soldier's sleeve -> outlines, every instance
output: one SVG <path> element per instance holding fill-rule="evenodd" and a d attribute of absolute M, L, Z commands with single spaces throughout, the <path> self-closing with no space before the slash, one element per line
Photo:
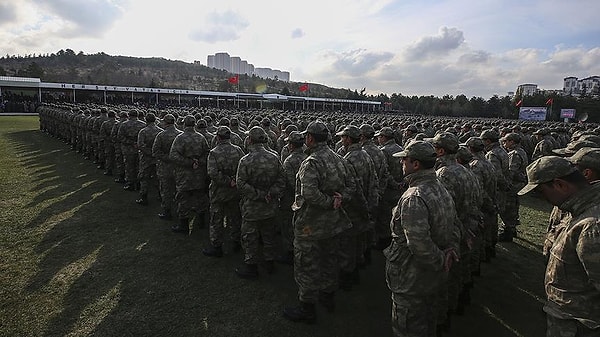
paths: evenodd
<path fill-rule="evenodd" d="M 185 143 L 178 135 L 174 141 L 171 147 L 169 154 L 169 160 L 177 165 L 189 168 L 193 168 L 193 159 L 185 157 L 183 153 L 184 149 Z"/>
<path fill-rule="evenodd" d="M 292 163 L 290 162 L 289 157 L 284 160 L 283 164 L 283 168 L 286 182 L 288 187 L 292 188 L 295 186 L 296 174 L 297 173 L 293 167 Z"/>
<path fill-rule="evenodd" d="M 213 183 L 220 186 L 228 186 L 230 183 L 233 177 L 226 176 L 221 170 L 219 170 L 218 164 L 216 159 L 216 155 L 214 151 L 210 151 L 208 155 L 207 164 L 207 172 L 209 176 Z"/>
<path fill-rule="evenodd" d="M 396 212 L 396 216 L 399 216 L 399 220 L 402 225 L 403 231 L 407 239 L 407 243 L 416 263 L 425 268 L 436 270 L 441 270 L 444 262 L 444 254 L 437 245 L 433 242 L 430 229 L 433 224 L 430 224 L 428 215 L 430 211 L 424 201 L 419 196 L 411 195 L 401 199 L 400 212 Z"/>
<path fill-rule="evenodd" d="M 577 253 L 585 271 L 588 275 L 590 284 L 594 286 L 597 291 L 600 291 L 600 218 L 592 218 L 584 225 L 579 237 L 576 248 Z"/>
<path fill-rule="evenodd" d="M 374 164 L 370 157 L 366 157 L 368 158 L 368 165 L 369 181 L 367 182 L 368 190 L 367 195 L 369 207 L 370 211 L 374 211 L 379 203 L 380 193 L 378 176 L 377 175 L 374 168 Z"/>
<path fill-rule="evenodd" d="M 146 137 L 147 137 L 146 132 L 142 131 L 140 131 L 137 135 L 137 149 L 144 154 L 150 154 L 151 156 L 151 153 L 148 153 L 145 147 Z"/>
<path fill-rule="evenodd" d="M 343 164 L 342 170 L 342 175 L 344 179 L 344 189 L 340 192 L 343 198 L 343 202 L 347 202 L 351 200 L 353 196 L 360 188 L 360 187 L 357 181 L 357 176 L 355 172 L 354 175 L 351 171 L 352 166 L 343 158 L 340 159 Z M 358 191 L 361 193 L 363 191 Z"/>
<path fill-rule="evenodd" d="M 278 156 L 274 155 L 277 165 L 278 169 L 278 173 L 273 185 L 270 186 L 269 193 L 273 196 L 278 196 L 282 195 L 284 190 L 285 190 L 286 184 L 286 180 L 285 173 L 283 169 L 283 167 L 279 161 Z"/>
<path fill-rule="evenodd" d="M 152 156 L 156 158 L 165 161 L 169 160 L 168 159 L 168 154 L 163 153 L 161 149 L 161 137 L 159 137 L 160 133 L 158 133 L 153 142 L 152 149 Z"/>
<path fill-rule="evenodd" d="M 248 170 L 252 164 L 252 163 L 245 159 L 247 158 L 242 158 L 239 163 L 238 166 L 236 179 L 236 183 L 238 190 L 243 197 L 252 200 L 260 200 L 265 198 L 268 192 L 258 189 L 249 183 L 250 176 L 250 172 Z"/>
<path fill-rule="evenodd" d="M 303 197 L 305 202 L 318 207 L 328 209 L 333 207 L 333 196 L 325 195 L 319 188 L 319 174 L 318 169 L 312 159 L 306 159 L 298 172 L 298 177 L 300 184 L 300 193 Z M 298 188 L 295 192 L 298 193 Z"/>

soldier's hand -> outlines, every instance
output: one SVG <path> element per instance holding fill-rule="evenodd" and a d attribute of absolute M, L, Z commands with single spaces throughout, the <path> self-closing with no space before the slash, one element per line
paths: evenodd
<path fill-rule="evenodd" d="M 444 261 L 444 269 L 447 273 L 451 268 L 453 263 L 459 261 L 459 258 L 454 248 L 448 248 L 444 250 L 444 256 L 445 254 Z"/>
<path fill-rule="evenodd" d="M 338 209 L 341 208 L 342 204 L 342 196 L 339 192 L 335 192 L 333 196 L 334 198 L 333 203 L 333 207 L 334 209 Z"/>
<path fill-rule="evenodd" d="M 272 197 L 270 193 L 267 193 L 266 197 L 265 195 L 265 200 L 268 204 L 269 203 L 272 201 Z"/>
<path fill-rule="evenodd" d="M 230 187 L 233 188 L 237 186 L 237 184 L 235 180 L 233 179 L 231 179 L 230 182 Z"/>
<path fill-rule="evenodd" d="M 199 167 L 199 163 L 198 159 L 193 159 L 193 161 L 192 165 L 193 169 L 198 169 Z"/>

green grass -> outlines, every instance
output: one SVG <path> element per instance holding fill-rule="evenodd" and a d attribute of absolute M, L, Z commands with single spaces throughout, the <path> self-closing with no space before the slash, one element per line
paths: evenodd
<path fill-rule="evenodd" d="M 170 233 L 170 223 L 157 219 L 159 206 L 153 194 L 147 208 L 134 203 L 137 194 L 125 191 L 61 141 L 37 130 L 37 117 L 0 117 L 0 336 L 350 336 L 390 336 L 390 301 L 383 270 L 384 260 L 380 253 L 375 254 L 373 265 L 361 273 L 361 285 L 350 292 L 339 292 L 336 298 L 338 307 L 336 313 L 329 314 L 318 308 L 318 324 L 311 326 L 295 324 L 280 318 L 284 305 L 296 304 L 296 288 L 291 267 L 279 266 L 276 274 L 269 276 L 262 270 L 259 281 L 247 281 L 237 278 L 233 271 L 242 261 L 242 255 L 229 253 L 223 259 L 208 259 L 200 253 L 208 241 L 208 230 L 200 230 L 188 237 Z M 500 245 L 497 259 L 483 266 L 483 276 L 476 279 L 473 301 L 465 316 L 454 318 L 451 336 L 542 336 L 546 325 L 542 308 L 544 261 L 539 252 L 549 207 L 534 198 L 525 198 L 521 212 L 523 221 L 521 238 L 512 243 Z"/>

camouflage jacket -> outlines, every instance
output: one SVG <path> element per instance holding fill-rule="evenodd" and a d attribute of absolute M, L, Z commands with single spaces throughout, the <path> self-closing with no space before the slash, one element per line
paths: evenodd
<path fill-rule="evenodd" d="M 395 153 L 402 151 L 402 147 L 393 140 L 390 140 L 384 144 L 382 144 L 381 149 L 385 155 L 389 173 L 386 186 L 388 190 L 399 191 L 401 190 L 403 178 L 404 176 L 403 172 L 402 165 L 400 158 L 395 157 L 391 156 Z M 380 184 L 383 183 L 380 179 Z"/>
<path fill-rule="evenodd" d="M 455 209 L 452 198 L 446 189 L 437 178 L 435 173 L 432 169 L 414 172 L 406 177 L 409 187 L 403 194 L 393 212 L 391 224 L 392 241 L 389 247 L 384 250 L 386 258 L 386 279 L 389 289 L 394 293 L 415 296 L 434 295 L 444 283 L 446 275 L 443 269 L 444 261 L 444 249 L 451 247 L 451 239 L 454 225 L 452 220 L 456 218 Z"/>
<path fill-rule="evenodd" d="M 159 127 L 156 124 L 152 123 L 143 128 L 138 134 L 137 147 L 140 153 L 140 168 L 144 167 L 149 167 L 150 165 L 154 165 L 156 161 L 152 153 L 152 148 L 157 134 L 164 130 Z"/>
<path fill-rule="evenodd" d="M 152 147 L 152 153 L 153 157 L 157 160 L 157 176 L 173 176 L 173 166 L 170 161 L 169 156 L 171 147 L 175 138 L 182 132 L 173 125 L 170 125 L 156 135 Z"/>
<path fill-rule="evenodd" d="M 281 207 L 285 207 L 287 209 L 284 211 L 291 211 L 291 205 L 293 204 L 295 196 L 295 190 L 296 176 L 302 163 L 307 157 L 302 148 L 298 148 L 288 154 L 283 163 L 283 168 L 285 176 L 286 184 L 285 190 L 282 195 L 281 202 Z"/>
<path fill-rule="evenodd" d="M 531 157 L 532 161 L 534 161 L 539 158 L 543 156 L 553 155 L 552 149 L 553 150 L 555 148 L 552 142 L 552 141 L 545 137 L 543 139 L 538 142 L 536 144 Z"/>
<path fill-rule="evenodd" d="M 100 139 L 106 144 L 112 144 L 112 140 L 111 135 L 112 129 L 117 123 L 116 119 L 114 118 L 110 118 L 108 119 L 102 123 L 100 130 Z"/>
<path fill-rule="evenodd" d="M 563 319 L 575 319 L 591 329 L 600 329 L 600 184 L 596 184 L 577 193 L 558 207 L 562 210 L 571 214 L 571 218 L 561 222 L 556 229 L 556 237 L 551 249 L 545 277 L 545 287 L 548 300 L 543 310 L 549 315 Z"/>
<path fill-rule="evenodd" d="M 118 138 L 120 142 L 123 154 L 130 154 L 138 152 L 137 147 L 138 133 L 147 125 L 142 121 L 136 118 L 131 118 L 122 124 L 118 131 Z"/>
<path fill-rule="evenodd" d="M 496 202 L 497 184 L 497 177 L 494 166 L 486 159 L 482 152 L 473 154 L 473 158 L 469 164 L 471 170 L 478 179 L 482 188 L 482 211 L 487 214 L 495 213 L 497 208 Z"/>
<path fill-rule="evenodd" d="M 240 159 L 244 156 L 243 150 L 238 146 L 234 145 L 228 140 L 220 140 L 212 150 L 208 153 L 208 162 L 207 167 L 208 171 L 208 175 L 211 180 L 209 188 L 210 199 L 211 203 L 215 203 L 224 202 L 239 198 L 239 194 L 236 186 L 231 186 L 236 180 L 237 170 Z"/>
<path fill-rule="evenodd" d="M 361 233 L 369 228 L 369 220 L 372 216 L 378 204 L 379 194 L 377 178 L 373 163 L 369 155 L 363 150 L 359 144 L 352 144 L 346 148 L 346 154 L 344 158 L 348 164 L 348 169 L 355 182 L 356 186 L 355 191 L 350 202 L 344 204 L 344 209 L 350 219 L 355 230 Z"/>
<path fill-rule="evenodd" d="M 296 196 L 293 208 L 296 212 L 294 216 L 294 230 L 295 238 L 309 240 L 319 240 L 332 237 L 351 227 L 351 222 L 342 208 L 333 209 L 334 197 L 335 192 L 342 194 L 342 206 L 350 201 L 356 187 L 354 181 L 347 171 L 347 167 L 343 159 L 334 152 L 324 141 L 314 147 L 306 150 L 308 157 L 302 162 L 296 178 Z"/>
<path fill-rule="evenodd" d="M 254 221 L 272 218 L 277 215 L 278 205 L 279 198 L 285 187 L 285 180 L 282 166 L 277 155 L 267 150 L 264 144 L 250 144 L 248 147 L 249 153 L 242 157 L 239 162 L 236 179 L 237 187 L 241 196 L 241 207 L 242 219 L 250 221 Z"/>
<path fill-rule="evenodd" d="M 509 178 L 509 160 L 507 152 L 497 143 L 492 143 L 491 146 L 486 147 L 487 152 L 486 155 L 486 159 L 492 163 L 495 169 L 496 176 L 497 186 L 498 191 L 507 191 L 511 188 L 511 184 Z"/>
<path fill-rule="evenodd" d="M 528 157 L 527 155 L 521 146 L 517 146 L 508 153 L 509 159 L 509 177 L 511 180 L 512 191 L 517 191 L 526 185 L 527 181 L 526 170 L 528 163 Z"/>
<path fill-rule="evenodd" d="M 386 156 L 382 150 L 377 146 L 376 146 L 372 140 L 366 140 L 362 145 L 363 150 L 365 150 L 369 155 L 373 162 L 375 171 L 377 175 L 379 192 L 380 198 L 384 194 L 389 176 L 388 164 L 387 163 Z"/>
<path fill-rule="evenodd" d="M 200 190 L 205 190 L 207 187 L 207 168 L 208 144 L 204 136 L 194 131 L 194 127 L 186 127 L 183 133 L 179 134 L 174 140 L 170 150 L 169 157 L 170 161 L 174 164 L 174 169 L 177 191 Z"/>

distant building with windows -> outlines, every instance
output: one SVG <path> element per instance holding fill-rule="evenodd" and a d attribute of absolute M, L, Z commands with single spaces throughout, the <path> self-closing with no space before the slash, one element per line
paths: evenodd
<path fill-rule="evenodd" d="M 600 76 L 590 76 L 582 79 L 578 79 L 577 77 L 570 76 L 564 78 L 562 94 L 575 96 L 584 95 L 596 95 L 600 94 Z"/>
<path fill-rule="evenodd" d="M 538 91 L 538 87 L 537 84 L 522 84 L 518 86 L 516 90 L 516 95 L 523 96 L 531 96 L 535 95 Z"/>
<path fill-rule="evenodd" d="M 220 52 L 213 55 L 207 55 L 207 67 L 223 70 L 235 74 L 255 75 L 263 78 L 274 79 L 287 82 L 290 82 L 290 72 L 268 68 L 259 68 L 237 56 L 231 56 L 226 52 Z"/>

